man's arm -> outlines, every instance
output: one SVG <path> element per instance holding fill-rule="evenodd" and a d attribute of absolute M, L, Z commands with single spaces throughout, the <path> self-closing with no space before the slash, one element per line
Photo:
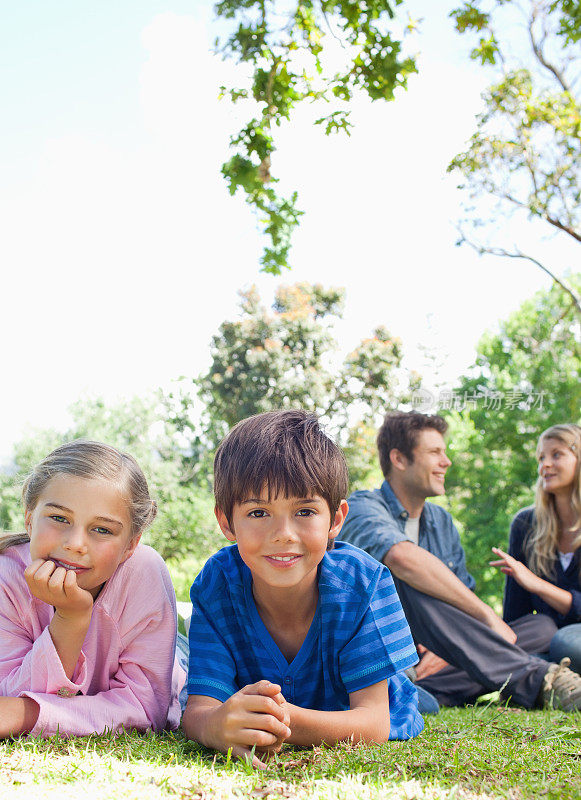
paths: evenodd
<path fill-rule="evenodd" d="M 409 541 L 402 541 L 393 545 L 385 555 L 383 561 L 396 577 L 419 591 L 452 605 L 487 625 L 512 644 L 516 641 L 516 634 L 489 606 L 478 598 L 475 593 L 468 589 L 442 561 L 431 553 Z"/>
<path fill-rule="evenodd" d="M 353 737 L 354 742 L 383 742 L 389 740 L 390 722 L 387 679 L 349 694 L 350 709 L 339 711 L 322 711 L 302 708 L 291 704 L 287 704 L 290 714 L 290 724 L 291 734 L 286 741 L 292 744 L 307 746 L 316 746 L 323 742 L 330 744 Z"/>

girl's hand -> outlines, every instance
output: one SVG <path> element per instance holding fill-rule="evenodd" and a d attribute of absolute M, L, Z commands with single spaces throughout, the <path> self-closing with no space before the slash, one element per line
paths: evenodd
<path fill-rule="evenodd" d="M 40 600 L 54 607 L 59 615 L 64 619 L 90 617 L 93 605 L 93 597 L 88 591 L 78 586 L 75 572 L 56 565 L 54 562 L 42 559 L 36 559 L 25 569 L 24 576 L 31 594 Z"/>
<path fill-rule="evenodd" d="M 536 593 L 538 588 L 539 580 L 538 576 L 529 570 L 525 564 L 506 553 L 499 548 L 493 547 L 492 552 L 499 556 L 499 560 L 489 562 L 490 565 L 499 568 L 504 574 L 509 575 L 524 589 L 532 593 Z"/>

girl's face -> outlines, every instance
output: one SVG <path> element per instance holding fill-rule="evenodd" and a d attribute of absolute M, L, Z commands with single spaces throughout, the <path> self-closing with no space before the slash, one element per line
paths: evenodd
<path fill-rule="evenodd" d="M 577 462 L 577 458 L 570 448 L 557 438 L 546 438 L 541 441 L 538 452 L 539 466 L 539 474 L 543 489 L 551 494 L 569 492 L 573 490 Z"/>
<path fill-rule="evenodd" d="M 79 587 L 88 590 L 95 599 L 104 584 L 112 575 L 120 564 L 132 555 L 139 541 L 140 535 L 131 537 L 131 520 L 127 503 L 116 486 L 111 482 L 100 479 L 88 479 L 59 473 L 50 480 L 39 497 L 35 509 L 28 509 L 25 514 L 26 530 L 30 537 L 31 558 L 48 560 L 75 572 Z"/>

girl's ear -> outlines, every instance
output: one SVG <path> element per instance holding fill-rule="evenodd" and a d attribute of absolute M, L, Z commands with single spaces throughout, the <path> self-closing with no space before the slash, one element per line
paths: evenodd
<path fill-rule="evenodd" d="M 129 542 L 120 562 L 121 563 L 127 560 L 132 556 L 140 541 L 142 534 L 140 533 L 132 537 L 132 538 Z"/>
<path fill-rule="evenodd" d="M 337 536 L 341 529 L 348 512 L 348 503 L 344 498 L 340 503 L 333 520 L 328 536 L 331 539 Z"/>
<path fill-rule="evenodd" d="M 26 509 L 24 517 L 25 523 L 25 527 L 26 533 L 30 536 L 31 527 L 32 523 L 32 512 L 30 509 Z"/>
<path fill-rule="evenodd" d="M 228 521 L 226 516 L 222 510 L 215 506 L 215 515 L 218 522 L 220 528 L 223 534 L 229 541 L 234 542 L 236 541 L 236 537 Z"/>

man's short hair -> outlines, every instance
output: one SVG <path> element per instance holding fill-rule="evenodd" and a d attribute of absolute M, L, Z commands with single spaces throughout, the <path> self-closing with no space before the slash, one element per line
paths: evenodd
<path fill-rule="evenodd" d="M 440 415 L 428 415 L 413 411 L 406 412 L 396 411 L 387 413 L 377 435 L 377 445 L 379 454 L 380 464 L 384 477 L 388 478 L 391 468 L 390 453 L 392 449 L 397 449 L 411 462 L 413 462 L 413 450 L 416 446 L 418 433 L 425 429 L 434 429 L 444 435 L 449 427 L 447 423 Z"/>
<path fill-rule="evenodd" d="M 260 497 L 265 490 L 269 501 L 278 496 L 306 498 L 316 495 L 326 499 L 332 521 L 342 499 L 346 498 L 348 487 L 348 472 L 343 452 L 323 431 L 315 414 L 300 410 L 283 410 L 262 413 L 248 418 L 235 425 L 219 446 L 214 459 L 214 488 L 216 507 L 222 511 L 231 526 L 233 506 L 251 497 Z"/>

